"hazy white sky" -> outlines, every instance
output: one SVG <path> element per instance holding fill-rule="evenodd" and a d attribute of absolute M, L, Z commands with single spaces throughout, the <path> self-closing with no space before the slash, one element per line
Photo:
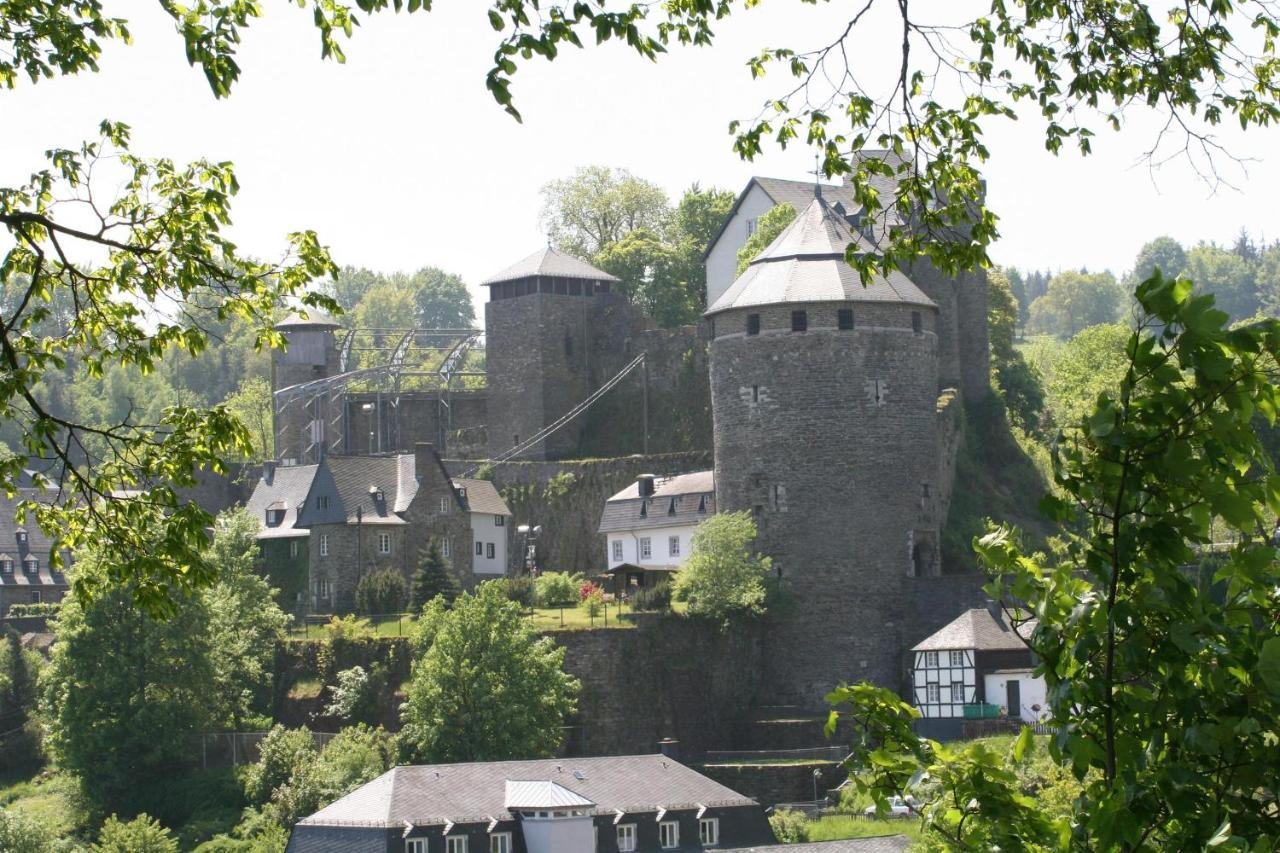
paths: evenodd
<path fill-rule="evenodd" d="M 322 62 L 309 14 L 285 2 L 266 3 L 268 16 L 249 30 L 240 55 L 243 77 L 228 101 L 214 100 L 200 72 L 186 65 L 181 40 L 151 3 L 107 4 L 109 12 L 131 14 L 136 44 L 107 50 L 100 72 L 0 93 L 0 178 L 7 186 L 42 164 L 41 151 L 91 137 L 100 118 L 132 124 L 136 152 L 185 159 L 204 157 L 235 162 L 242 190 L 235 204 L 236 238 L 250 252 L 273 257 L 288 230 L 315 228 L 338 262 L 388 271 L 434 265 L 462 274 L 472 285 L 544 244 L 538 225 L 541 185 L 588 163 L 621 166 L 664 187 L 675 198 L 694 181 L 739 191 L 752 174 L 804 179 L 813 159 L 803 144 L 744 163 L 732 152 L 727 122 L 751 115 L 787 82 L 781 75 L 751 82 L 744 60 L 765 46 L 814 47 L 843 23 L 843 3 L 815 7 L 788 1 L 766 4 L 721 24 L 712 49 L 678 49 L 654 66 L 620 46 L 566 52 L 554 63 L 531 61 L 516 75 L 515 94 L 526 121 L 518 125 L 491 101 L 483 82 L 496 41 L 479 2 L 455 0 L 426 15 L 379 17 L 362 27 L 347 48 L 347 64 Z M 1280 189 L 1280 129 L 1226 135 L 1235 153 L 1254 159 L 1245 175 L 1237 168 L 1225 172 L 1240 189 L 1221 187 L 1214 194 L 1181 162 L 1153 174 L 1136 162 L 1159 123 L 1151 118 L 1098 138 L 1094 156 L 1046 155 L 1038 126 L 1031 122 L 994 124 L 989 130 L 988 199 L 1002 220 L 994 260 L 1022 267 L 1127 268 L 1141 243 L 1164 232 L 1186 242 L 1202 238 L 1229 241 L 1242 226 L 1269 238 L 1279 237 L 1275 200 Z M 857 62 L 870 73 L 898 59 L 895 46 L 872 31 L 860 44 Z"/>

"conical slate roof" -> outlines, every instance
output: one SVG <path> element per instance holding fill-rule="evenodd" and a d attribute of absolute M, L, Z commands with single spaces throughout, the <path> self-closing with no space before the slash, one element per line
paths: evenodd
<path fill-rule="evenodd" d="M 705 313 L 710 315 L 730 309 L 773 304 L 821 302 L 890 302 L 936 307 L 934 303 L 900 271 L 892 271 L 888 277 L 878 276 L 864 286 L 857 272 L 845 262 L 845 248 L 853 242 L 862 250 L 873 251 L 873 247 L 820 197 L 816 197 L 797 217 L 752 263 Z"/>
<path fill-rule="evenodd" d="M 537 276 L 584 279 L 615 282 L 619 279 L 574 256 L 562 253 L 549 246 L 534 253 L 482 282 L 482 286 L 490 285 Z"/>

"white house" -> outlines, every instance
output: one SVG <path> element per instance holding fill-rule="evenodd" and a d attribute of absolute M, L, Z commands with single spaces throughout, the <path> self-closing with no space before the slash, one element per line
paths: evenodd
<path fill-rule="evenodd" d="M 956 728 L 966 715 L 965 706 L 998 705 L 1004 717 L 1033 722 L 1043 719 L 1046 707 L 1046 688 L 1043 678 L 1032 675 L 1035 667 L 1034 656 L 1023 639 L 1030 636 L 1035 627 L 1034 621 L 1021 624 L 1015 630 L 993 604 L 987 608 L 970 609 L 913 648 L 912 701 L 920 711 L 929 729 L 928 722 L 933 720 L 957 720 L 957 726 L 933 725 L 937 734 Z"/>
<path fill-rule="evenodd" d="M 472 533 L 472 568 L 473 574 L 501 576 L 507 574 L 509 531 L 512 514 L 491 481 L 459 478 L 452 481 L 459 493 L 469 514 Z"/>
<path fill-rule="evenodd" d="M 648 586 L 680 568 L 691 553 L 693 532 L 700 523 L 715 512 L 714 479 L 712 470 L 662 478 L 645 475 L 607 500 L 598 531 L 606 536 L 607 570 L 622 579 L 622 584 L 629 587 Z"/>

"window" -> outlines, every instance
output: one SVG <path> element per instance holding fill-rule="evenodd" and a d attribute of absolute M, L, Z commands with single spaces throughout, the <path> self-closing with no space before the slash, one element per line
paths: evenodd
<path fill-rule="evenodd" d="M 319 544 L 319 550 L 320 556 L 325 557 L 329 555 L 329 551 L 328 534 L 321 534 Z"/>
<path fill-rule="evenodd" d="M 475 552 L 476 556 L 483 556 L 483 543 L 477 541 L 475 544 Z"/>
<path fill-rule="evenodd" d="M 468 853 L 468 838 L 465 836 L 448 836 L 446 839 L 446 853 Z"/>
<path fill-rule="evenodd" d="M 321 510 L 328 509 L 330 505 L 330 496 L 326 495 L 322 495 L 316 497 L 316 508 Z"/>
<path fill-rule="evenodd" d="M 486 543 L 486 555 L 487 559 L 495 559 L 496 551 L 495 547 L 495 543 Z"/>
<path fill-rule="evenodd" d="M 749 238 L 756 233 L 758 222 L 758 218 L 750 218 L 746 220 L 746 233 Z"/>
<path fill-rule="evenodd" d="M 791 332 L 805 332 L 807 329 L 807 312 L 803 310 L 792 311 L 791 318 Z"/>
<path fill-rule="evenodd" d="M 512 838 L 511 833 L 495 833 L 490 835 L 490 853 L 512 853 Z"/>
<path fill-rule="evenodd" d="M 324 578 L 317 579 L 315 584 L 316 596 L 321 599 L 328 599 L 330 594 L 330 588 L 329 581 Z"/>
<path fill-rule="evenodd" d="M 636 824 L 623 824 L 617 826 L 617 844 L 618 848 L 621 853 L 629 853 L 636 850 Z"/>
<path fill-rule="evenodd" d="M 40 590 L 33 590 L 30 597 L 31 603 L 41 603 L 42 599 L 42 594 Z"/>
<path fill-rule="evenodd" d="M 747 314 L 746 333 L 749 336 L 754 336 L 760 333 L 760 314 Z"/>
<path fill-rule="evenodd" d="M 386 533 L 380 533 L 378 536 L 378 553 L 383 554 L 390 554 L 392 549 L 391 546 L 391 535 Z"/>
<path fill-rule="evenodd" d="M 953 650 L 949 652 L 949 664 L 953 667 L 962 667 L 966 665 L 964 652 L 959 650 Z"/>
<path fill-rule="evenodd" d="M 935 703 L 940 701 L 940 688 L 938 683 L 934 682 L 930 682 L 926 684 L 926 701 Z"/>
<path fill-rule="evenodd" d="M 913 311 L 911 315 L 913 332 L 916 334 L 921 334 L 923 330 L 922 317 L 921 312 Z"/>
<path fill-rule="evenodd" d="M 494 517 L 495 527 L 505 527 L 505 517 L 502 515 L 495 515 Z"/>
<path fill-rule="evenodd" d="M 649 537 L 643 537 L 639 539 L 640 555 L 640 559 L 649 559 L 652 555 L 651 541 Z"/>
<path fill-rule="evenodd" d="M 441 542 L 442 556 L 447 558 L 451 557 L 451 539 L 446 538 Z"/>
<path fill-rule="evenodd" d="M 954 703 L 962 703 L 966 701 L 965 696 L 964 683 L 961 681 L 953 681 L 951 684 L 951 701 Z"/>
<path fill-rule="evenodd" d="M 13 574 L 13 563 L 12 559 L 4 558 L 6 559 L 0 560 L 0 573 L 7 574 Z"/>
<path fill-rule="evenodd" d="M 25 530 L 20 528 L 16 532 L 16 538 L 19 545 L 26 544 L 28 540 L 28 536 Z"/>
<path fill-rule="evenodd" d="M 38 573 L 39 566 L 39 562 L 37 558 L 33 556 L 28 556 L 24 562 L 24 567 L 27 574 L 33 575 Z"/>
<path fill-rule="evenodd" d="M 669 536 L 669 556 L 676 557 L 680 556 L 680 536 Z"/>
<path fill-rule="evenodd" d="M 924 665 L 927 667 L 937 667 L 939 664 L 938 651 L 926 651 L 924 655 Z"/>
<path fill-rule="evenodd" d="M 718 818 L 702 818 L 699 822 L 699 840 L 702 845 L 709 846 L 718 844 Z"/>
<path fill-rule="evenodd" d="M 290 541 L 289 546 L 289 554 L 290 558 L 296 558 L 298 555 L 298 543 L 296 539 Z"/>
<path fill-rule="evenodd" d="M 838 309 L 837 313 L 838 327 L 839 330 L 852 330 L 854 327 L 854 314 L 852 309 Z"/>
<path fill-rule="evenodd" d="M 406 843 L 405 853 L 427 853 L 427 839 L 409 839 Z"/>
<path fill-rule="evenodd" d="M 677 822 L 670 821 L 660 823 L 659 828 L 659 834 L 660 846 L 664 849 L 673 849 L 679 847 L 679 826 Z"/>
<path fill-rule="evenodd" d="M 612 560 L 619 561 L 623 560 L 623 544 L 621 540 L 614 540 L 611 545 L 612 549 Z"/>
<path fill-rule="evenodd" d="M 752 403 L 758 403 L 760 398 L 759 389 L 759 385 L 752 385 Z"/>
<path fill-rule="evenodd" d="M 439 501 L 439 512 L 446 515 L 450 509 L 450 501 L 448 496 L 442 496 Z"/>

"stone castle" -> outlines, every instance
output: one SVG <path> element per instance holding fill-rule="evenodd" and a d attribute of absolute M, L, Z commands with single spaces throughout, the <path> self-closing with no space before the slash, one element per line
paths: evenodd
<path fill-rule="evenodd" d="M 419 442 L 433 443 L 458 477 L 489 460 L 537 461 L 547 467 L 567 460 L 711 449 L 714 456 L 716 503 L 720 511 L 750 510 L 757 519 L 760 551 L 772 558 L 790 603 L 771 618 L 764 637 L 762 684 L 779 700 L 815 706 L 836 682 L 865 678 L 896 689 L 905 682 L 907 648 L 981 599 L 976 578 L 943 577 L 939 544 L 952 493 L 957 446 L 964 440 L 960 403 L 989 395 L 985 274 L 945 275 L 925 261 L 865 286 L 843 259 L 849 243 L 871 252 L 877 234 L 856 215 L 850 188 L 756 178 L 743 192 L 707 256 L 709 306 L 702 325 L 659 331 L 626 302 L 613 276 L 548 247 L 484 281 L 489 292 L 483 334 L 485 387 L 469 388 L 451 373 L 480 343 L 478 332 L 459 332 L 442 344 L 443 362 L 429 386 L 408 388 L 397 364 L 349 369 L 352 334 L 324 317 L 293 317 L 281 324 L 290 346 L 275 357 L 277 461 L 285 465 L 314 463 L 328 455 L 412 452 Z M 722 262 L 754 232 L 755 216 L 781 199 L 797 206 L 800 216 L 734 281 Z M 408 330 L 396 347 L 396 356 L 432 337 L 446 340 L 443 331 Z M 585 411 L 577 408 L 607 388 Z"/>

